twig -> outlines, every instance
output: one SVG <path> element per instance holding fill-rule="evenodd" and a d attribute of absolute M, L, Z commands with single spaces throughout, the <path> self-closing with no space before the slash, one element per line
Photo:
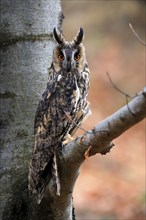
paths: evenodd
<path fill-rule="evenodd" d="M 63 109 L 63 111 L 70 121 L 74 123 L 77 127 L 85 132 L 89 132 L 88 131 L 78 125 L 77 124 L 74 120 L 72 120 L 70 116 L 69 117 L 69 113 L 68 115 Z"/>
<path fill-rule="evenodd" d="M 116 85 L 112 80 L 109 73 L 107 72 L 106 71 L 107 76 L 109 80 L 109 81 L 113 87 L 114 88 L 120 93 L 126 96 L 127 99 L 127 97 L 131 99 L 137 96 L 137 94 L 133 96 L 131 96 L 120 89 L 116 86 Z"/>
<path fill-rule="evenodd" d="M 142 45 L 146 46 L 146 42 L 144 42 L 136 32 L 130 22 L 129 25 L 129 26 L 133 33 L 137 39 Z"/>
<path fill-rule="evenodd" d="M 107 75 L 109 80 L 113 87 L 114 88 L 119 92 L 124 95 L 125 95 L 126 99 L 126 103 L 129 111 L 134 117 L 135 115 L 132 111 L 129 106 L 128 99 L 128 98 L 132 99 L 130 98 L 134 98 L 139 95 L 136 94 L 135 96 L 131 96 L 120 89 L 118 88 L 112 80 L 109 73 L 107 71 L 106 73 Z"/>

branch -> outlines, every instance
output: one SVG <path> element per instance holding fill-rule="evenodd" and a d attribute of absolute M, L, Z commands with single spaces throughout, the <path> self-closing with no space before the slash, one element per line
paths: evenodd
<path fill-rule="evenodd" d="M 70 163 L 76 164 L 76 166 L 77 166 L 83 162 L 85 158 L 84 156 L 87 150 L 91 147 L 89 154 L 91 156 L 92 156 L 98 153 L 105 154 L 113 147 L 113 144 L 111 143 L 114 139 L 118 137 L 127 130 L 142 120 L 146 117 L 146 87 L 145 87 L 143 92 L 140 92 L 133 100 L 106 119 L 101 122 L 97 125 L 90 131 L 87 132 L 83 135 L 75 139 L 75 140 L 64 146 L 63 153 L 63 155 L 64 159 Z"/>

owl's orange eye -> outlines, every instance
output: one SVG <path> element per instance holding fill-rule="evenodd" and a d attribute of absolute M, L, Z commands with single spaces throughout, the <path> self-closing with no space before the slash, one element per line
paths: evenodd
<path fill-rule="evenodd" d="M 78 52 L 77 55 L 76 53 L 74 57 L 77 62 L 81 57 L 81 56 Z"/>
<path fill-rule="evenodd" d="M 64 55 L 63 54 L 59 54 L 58 57 L 59 60 L 62 61 L 64 60 Z"/>

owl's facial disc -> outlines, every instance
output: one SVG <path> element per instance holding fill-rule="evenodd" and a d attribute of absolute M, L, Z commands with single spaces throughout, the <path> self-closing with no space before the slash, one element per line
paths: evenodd
<path fill-rule="evenodd" d="M 70 44 L 68 47 L 62 50 L 62 52 L 64 59 L 63 59 L 61 64 L 62 64 L 63 69 L 68 72 L 72 71 L 76 69 L 76 71 L 81 58 L 81 55 L 80 48 L 72 48 L 72 47 Z"/>
<path fill-rule="evenodd" d="M 80 72 L 83 68 L 84 64 L 86 61 L 85 54 L 85 50 L 83 45 L 82 44 L 78 45 L 73 44 L 75 43 L 69 42 L 65 42 L 67 43 L 62 46 L 58 45 L 58 46 L 54 48 L 54 52 L 53 61 L 54 67 L 56 71 L 64 70 L 66 72 L 71 72 L 75 70 L 76 72 L 76 70 Z"/>

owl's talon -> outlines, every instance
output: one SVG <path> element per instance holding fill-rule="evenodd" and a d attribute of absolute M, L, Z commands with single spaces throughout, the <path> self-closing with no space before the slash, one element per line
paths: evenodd
<path fill-rule="evenodd" d="M 67 134 L 66 138 L 63 142 L 63 145 L 65 145 L 74 140 L 76 139 L 69 134 Z"/>

